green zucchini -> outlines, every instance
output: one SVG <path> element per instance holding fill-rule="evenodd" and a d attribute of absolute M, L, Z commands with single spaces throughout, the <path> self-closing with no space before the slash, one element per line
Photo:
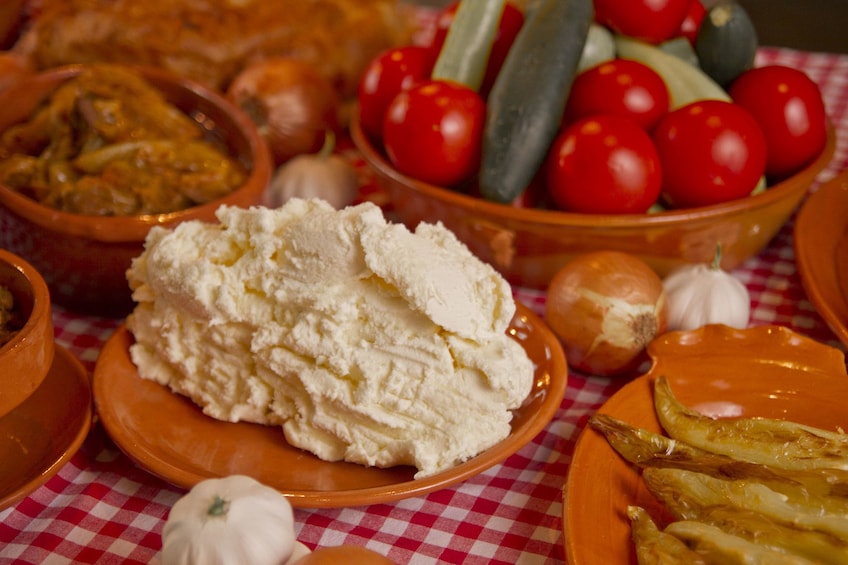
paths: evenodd
<path fill-rule="evenodd" d="M 592 0 L 538 0 L 529 13 L 506 58 L 489 94 L 482 146 L 482 160 L 479 178 L 481 195 L 486 199 L 503 203 L 510 202 L 528 186 L 542 164 L 559 127 L 564 109 L 593 18 Z"/>
<path fill-rule="evenodd" d="M 507 0 L 463 0 L 459 4 L 432 72 L 430 78 L 458 82 L 478 92 L 484 79 L 488 61 L 505 5 Z"/>
<path fill-rule="evenodd" d="M 755 27 L 745 9 L 735 1 L 724 0 L 711 7 L 703 19 L 696 38 L 695 49 L 702 69 L 720 85 L 727 85 L 741 73 L 753 67 L 758 44 L 758 38 Z"/>

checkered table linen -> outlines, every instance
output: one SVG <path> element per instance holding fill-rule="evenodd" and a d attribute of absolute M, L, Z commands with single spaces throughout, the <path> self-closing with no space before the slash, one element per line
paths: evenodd
<path fill-rule="evenodd" d="M 572 372 L 558 412 L 541 433 L 506 461 L 458 485 L 429 494 L 389 504 L 337 509 L 295 509 L 297 539 L 311 548 L 349 544 L 365 545 L 400 564 L 463 563 L 468 564 L 563 563 L 562 493 L 576 441 L 588 418 L 624 383 L 620 380 L 585 376 Z M 14 506 L 0 512 L 0 563 L 147 563 L 158 562 L 163 524 L 171 506 L 184 492 L 135 467 L 113 444 L 100 426 L 95 425 L 81 450 L 52 479 Z M 778 324 L 837 347 L 842 347 L 806 298 L 794 261 L 791 219 L 765 250 L 732 273 L 748 286 L 752 300 L 752 325 Z M 820 183 L 845 168 L 848 154 L 848 56 L 762 47 L 758 55 L 758 64 L 778 63 L 802 69 L 819 84 L 839 141 L 831 166 L 818 178 Z M 101 347 L 120 322 L 113 320 L 82 317 L 56 306 L 54 313 L 57 342 L 72 352 L 92 372 Z M 514 296 L 538 313 L 544 313 L 545 295 L 540 292 L 516 288 Z"/>

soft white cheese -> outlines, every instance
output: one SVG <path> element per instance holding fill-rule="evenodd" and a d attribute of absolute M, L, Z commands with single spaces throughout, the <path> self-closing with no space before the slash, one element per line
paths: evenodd
<path fill-rule="evenodd" d="M 422 224 L 413 233 L 401 225 L 387 222 L 378 207 L 368 203 L 337 211 L 324 201 L 295 199 L 278 209 L 221 207 L 217 213 L 220 224 L 186 222 L 171 230 L 155 227 L 127 274 L 137 306 L 126 323 L 136 339 L 130 353 L 142 377 L 158 382 L 195 401 L 208 416 L 227 421 L 245 421 L 281 426 L 288 442 L 330 461 L 342 460 L 380 467 L 409 464 L 418 468 L 417 478 L 437 473 L 479 454 L 510 434 L 511 410 L 519 407 L 532 388 L 534 369 L 523 348 L 504 333 L 516 309 L 509 285 L 494 269 L 479 260 L 442 225 Z"/>

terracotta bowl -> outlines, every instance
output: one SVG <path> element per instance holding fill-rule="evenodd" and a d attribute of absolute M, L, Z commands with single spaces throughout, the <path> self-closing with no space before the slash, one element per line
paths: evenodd
<path fill-rule="evenodd" d="M 20 257 L 0 248 L 0 285 L 11 292 L 16 309 L 20 312 L 20 320 L 26 320 L 12 338 L 0 347 L 0 418 L 16 408 L 36 390 L 45 378 L 52 364 L 54 355 L 54 337 L 49 290 L 44 280 L 34 267 Z"/>
<path fill-rule="evenodd" d="M 215 221 L 214 211 L 221 205 L 248 206 L 259 203 L 272 174 L 272 165 L 267 147 L 250 118 L 218 94 L 191 81 L 155 69 L 140 69 L 148 81 L 162 91 L 170 102 L 197 121 L 199 125 L 221 140 L 230 152 L 248 168 L 249 176 L 243 185 L 219 200 L 180 211 L 166 214 L 113 217 L 88 216 L 64 212 L 42 205 L 0 183 L 0 245 L 24 257 L 36 267 L 45 279 L 56 303 L 84 313 L 120 318 L 132 308 L 131 294 L 125 275 L 132 259 L 142 252 L 144 239 L 152 226 L 171 226 L 186 220 Z M 44 72 L 16 83 L 0 93 L 0 131 L 25 119 L 39 102 L 61 83 L 78 74 L 81 66 L 70 66 Z"/>
<path fill-rule="evenodd" d="M 494 266 L 513 284 L 524 287 L 544 289 L 557 271 L 575 255 L 595 250 L 610 249 L 631 253 L 642 258 L 662 276 L 684 263 L 709 262 L 713 259 L 717 243 L 722 243 L 722 268 L 732 269 L 764 248 L 796 209 L 817 175 L 830 161 L 835 148 L 835 135 L 830 127 L 826 148 L 817 159 L 797 174 L 757 195 L 717 205 L 649 214 L 617 215 L 594 215 L 515 207 L 486 201 L 452 190 L 423 183 L 399 173 L 389 162 L 384 152 L 367 137 L 355 116 L 350 126 L 354 142 L 375 173 L 376 181 L 389 193 L 396 217 L 412 228 L 420 222 L 440 221 L 457 235 L 478 257 Z"/>
<path fill-rule="evenodd" d="M 341 545 L 343 546 L 326 547 L 317 549 L 313 552 L 295 561 L 293 565 L 334 565 L 340 563 L 358 563 L 361 565 L 393 565 L 394 562 L 381 554 L 363 547 L 352 545 Z"/>

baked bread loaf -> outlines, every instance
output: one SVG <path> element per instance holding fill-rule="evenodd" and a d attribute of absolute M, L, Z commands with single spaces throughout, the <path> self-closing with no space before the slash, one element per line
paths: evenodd
<path fill-rule="evenodd" d="M 330 80 L 342 97 L 354 97 L 360 73 L 376 54 L 389 47 L 409 42 L 414 28 L 414 11 L 400 0 L 143 0 L 30 0 L 36 7 L 14 50 L 28 56 L 37 70 L 74 63 L 107 62 L 156 66 L 167 69 L 222 91 L 249 61 L 273 55 L 290 56 L 311 63 Z"/>

